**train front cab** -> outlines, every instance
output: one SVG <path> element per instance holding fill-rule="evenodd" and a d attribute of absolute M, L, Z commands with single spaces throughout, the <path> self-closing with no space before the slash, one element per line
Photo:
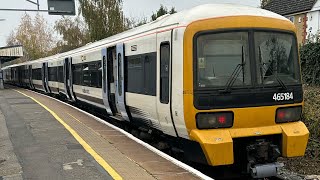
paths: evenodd
<path fill-rule="evenodd" d="M 297 46 L 294 25 L 288 20 L 255 16 L 231 16 L 229 17 L 207 19 L 193 22 L 187 26 L 184 36 L 184 114 L 187 129 L 190 139 L 199 143 L 205 155 L 206 163 L 213 166 L 237 164 L 244 160 L 252 170 L 260 164 L 266 164 L 265 168 L 277 168 L 274 163 L 279 156 L 290 157 L 303 156 L 306 148 L 309 132 L 304 124 L 300 120 L 303 103 L 303 95 Z"/>

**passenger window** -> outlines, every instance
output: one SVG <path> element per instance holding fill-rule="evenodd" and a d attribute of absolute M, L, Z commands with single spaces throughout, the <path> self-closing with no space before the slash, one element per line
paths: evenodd
<path fill-rule="evenodd" d="M 98 62 L 97 66 L 98 70 L 97 71 L 98 77 L 97 80 L 98 78 L 98 83 L 97 88 L 101 88 L 102 86 L 102 69 L 101 62 L 102 61 Z"/>
<path fill-rule="evenodd" d="M 82 85 L 85 86 L 90 86 L 91 82 L 91 78 L 89 72 L 89 68 L 87 64 L 83 64 L 82 67 L 82 76 L 83 74 L 82 82 L 83 80 Z"/>
<path fill-rule="evenodd" d="M 119 96 L 122 96 L 122 64 L 121 53 L 118 53 L 118 88 Z"/>
<path fill-rule="evenodd" d="M 160 102 L 164 104 L 168 104 L 169 102 L 169 86 L 170 60 L 170 44 L 168 43 L 162 43 L 160 47 Z"/>
<path fill-rule="evenodd" d="M 82 65 L 78 64 L 76 64 L 74 65 L 73 74 L 73 84 L 77 85 L 81 85 L 82 79 L 81 81 L 82 77 Z"/>

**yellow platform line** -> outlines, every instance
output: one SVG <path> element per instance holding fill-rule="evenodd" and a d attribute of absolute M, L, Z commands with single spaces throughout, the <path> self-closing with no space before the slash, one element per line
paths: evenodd
<path fill-rule="evenodd" d="M 34 98 L 24 93 L 17 90 L 13 90 L 31 99 L 40 105 L 54 116 L 54 118 L 62 124 L 73 136 L 83 147 L 104 169 L 110 174 L 113 179 L 118 180 L 122 180 L 122 178 L 106 161 L 96 152 L 95 152 L 93 148 L 82 139 L 78 133 L 74 130 L 66 123 L 53 111 L 43 104 Z"/>

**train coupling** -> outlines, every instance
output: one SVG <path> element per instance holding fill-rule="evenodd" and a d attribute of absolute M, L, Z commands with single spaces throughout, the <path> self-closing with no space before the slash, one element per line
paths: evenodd
<path fill-rule="evenodd" d="M 248 173 L 250 173 L 253 178 L 262 178 L 276 176 L 279 168 L 285 166 L 281 163 L 276 162 L 277 159 L 281 154 L 278 146 L 269 142 L 264 139 L 260 139 L 255 142 L 255 143 L 250 145 L 246 147 L 248 160 L 247 169 Z"/>
<path fill-rule="evenodd" d="M 284 164 L 282 163 L 274 162 L 276 163 L 260 164 L 255 165 L 252 167 L 250 167 L 250 173 L 253 179 L 254 178 L 259 178 L 272 177 L 277 175 L 278 169 L 284 166 Z"/>

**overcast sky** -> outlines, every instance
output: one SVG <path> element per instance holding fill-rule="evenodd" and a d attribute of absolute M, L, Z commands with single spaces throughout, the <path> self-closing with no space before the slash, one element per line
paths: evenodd
<path fill-rule="evenodd" d="M 127 17 L 133 17 L 137 19 L 140 19 L 144 17 L 150 17 L 152 13 L 156 11 L 160 7 L 160 3 L 169 8 L 175 7 L 177 11 L 190 8 L 198 5 L 210 3 L 227 3 L 242 4 L 257 7 L 259 6 L 260 0 L 223 0 L 225 1 L 217 0 L 123 0 L 123 11 Z M 0 47 L 5 46 L 6 44 L 6 40 L 11 31 L 19 26 L 20 19 L 24 12 L 18 12 L 0 11 L 0 19 L 7 19 L 4 21 L 0 21 Z M 37 7 L 30 3 L 25 0 L 1 0 L 0 8 L 9 8 L 30 9 L 34 9 Z M 42 13 L 51 26 L 53 26 L 54 22 L 62 16 L 50 16 L 46 13 Z M 47 9 L 47 0 L 39 0 L 40 4 L 40 9 Z M 28 12 L 29 14 L 34 15 L 34 12 Z"/>

